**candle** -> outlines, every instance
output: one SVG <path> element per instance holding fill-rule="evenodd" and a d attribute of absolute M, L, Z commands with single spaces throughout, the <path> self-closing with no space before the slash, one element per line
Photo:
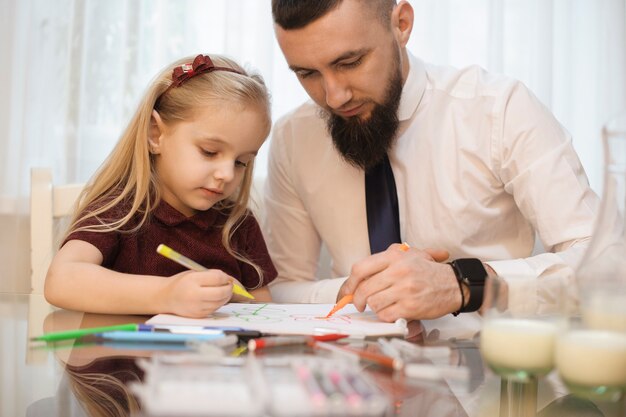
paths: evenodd
<path fill-rule="evenodd" d="M 603 386 L 626 387 L 626 335 L 615 332 L 596 330 L 573 330 L 559 337 L 556 347 L 556 361 L 559 372 L 563 380 L 568 383 L 580 386 L 594 387 Z"/>
<path fill-rule="evenodd" d="M 583 320 L 586 326 L 593 329 L 626 332 L 626 303 L 623 301 L 626 300 L 626 290 L 620 289 L 612 289 L 612 291 L 594 289 L 589 292 L 589 300 L 583 300 L 582 309 L 582 314 Z"/>
<path fill-rule="evenodd" d="M 544 321 L 525 319 L 498 318 L 485 320 L 481 334 L 480 349 L 485 360 L 497 373 L 523 371 L 537 375 L 542 375 L 548 373 L 554 365 L 554 350 L 557 326 L 553 323 Z"/>

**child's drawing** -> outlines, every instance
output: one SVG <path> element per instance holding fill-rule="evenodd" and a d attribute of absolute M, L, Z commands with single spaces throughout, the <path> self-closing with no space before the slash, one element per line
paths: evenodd
<path fill-rule="evenodd" d="M 365 335 L 403 335 L 406 328 L 395 324 L 381 322 L 372 311 L 358 312 L 353 305 L 347 306 L 338 313 L 329 318 L 325 318 L 326 314 L 332 309 L 333 304 L 253 304 L 231 303 L 222 307 L 212 315 L 204 319 L 192 319 L 164 314 L 158 315 L 148 320 L 147 324 L 171 324 L 209 326 L 232 326 L 252 329 L 274 334 L 317 334 L 321 332 L 334 332 L 346 334 Z"/>

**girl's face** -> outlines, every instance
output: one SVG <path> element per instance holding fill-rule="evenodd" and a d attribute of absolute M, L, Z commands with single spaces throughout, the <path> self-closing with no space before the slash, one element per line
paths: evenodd
<path fill-rule="evenodd" d="M 237 189 L 243 178 L 246 167 L 252 160 L 266 137 L 266 120 L 263 112 L 252 107 L 225 101 L 196 110 L 190 119 L 165 126 L 158 114 L 154 111 L 150 139 L 151 152 L 155 154 L 155 168 L 159 181 L 162 198 L 169 204 L 183 214 L 189 217 L 200 211 L 207 210 L 220 201 L 232 195 Z"/>

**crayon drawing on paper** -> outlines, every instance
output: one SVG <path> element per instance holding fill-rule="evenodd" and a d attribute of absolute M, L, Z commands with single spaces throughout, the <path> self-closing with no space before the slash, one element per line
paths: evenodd
<path fill-rule="evenodd" d="M 322 331 L 331 331 L 347 334 L 370 336 L 379 335 L 402 335 L 405 331 L 404 327 L 391 323 L 385 323 L 379 320 L 373 311 L 367 309 L 361 313 L 352 305 L 348 305 L 330 318 L 323 317 L 333 308 L 333 304 L 256 304 L 232 303 L 224 306 L 208 317 L 201 319 L 192 319 L 166 314 L 157 315 L 148 320 L 147 324 L 169 324 L 209 326 L 233 326 L 257 330 L 267 333 L 288 334 L 313 334 Z"/>

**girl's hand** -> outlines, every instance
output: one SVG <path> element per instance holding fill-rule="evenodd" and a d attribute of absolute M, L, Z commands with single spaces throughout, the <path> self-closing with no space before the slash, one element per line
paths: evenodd
<path fill-rule="evenodd" d="M 200 272 L 192 271 L 186 271 L 173 276 L 169 279 L 164 291 L 164 312 L 172 313 L 181 316 L 195 318 L 202 318 L 207 316 L 229 301 L 232 295 L 232 278 L 220 270 L 214 269 Z"/>

